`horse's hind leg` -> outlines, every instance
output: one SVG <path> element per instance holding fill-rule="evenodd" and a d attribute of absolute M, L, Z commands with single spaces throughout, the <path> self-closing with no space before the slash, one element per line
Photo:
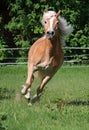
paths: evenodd
<path fill-rule="evenodd" d="M 28 63 L 28 74 L 26 82 L 25 86 L 24 84 L 23 87 L 21 91 L 22 94 L 25 94 L 25 98 L 28 99 L 30 99 L 30 95 L 31 89 L 30 89 L 33 79 L 33 70 L 34 68 L 32 64 L 29 65 Z"/>
<path fill-rule="evenodd" d="M 40 85 L 37 90 L 37 96 L 40 96 L 41 92 L 42 92 L 44 87 L 48 82 L 51 78 L 50 76 L 45 76 L 42 81 Z"/>
<path fill-rule="evenodd" d="M 33 97 L 32 102 L 33 103 L 34 103 L 39 100 L 40 97 L 44 87 L 48 82 L 51 78 L 50 76 L 45 76 L 42 81 L 40 85 L 37 90 L 37 94 Z"/>

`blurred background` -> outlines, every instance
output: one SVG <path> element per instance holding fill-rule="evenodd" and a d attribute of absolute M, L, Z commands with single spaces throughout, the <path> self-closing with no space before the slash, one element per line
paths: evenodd
<path fill-rule="evenodd" d="M 66 39 L 66 43 L 63 47 L 64 52 L 65 56 L 64 59 L 65 63 L 74 64 L 88 64 L 89 62 L 89 1 L 85 0 L 84 1 L 80 0 L 69 0 L 71 1 L 65 0 L 52 0 L 54 1 L 46 0 L 2 0 L 4 1 L 0 1 L 0 65 L 7 64 L 23 64 L 27 63 L 27 58 L 28 50 L 33 43 L 45 33 L 41 24 L 41 20 L 44 10 L 48 9 L 56 11 L 61 10 L 62 12 L 61 16 L 65 18 L 73 27 L 73 33 L 69 35 Z"/>

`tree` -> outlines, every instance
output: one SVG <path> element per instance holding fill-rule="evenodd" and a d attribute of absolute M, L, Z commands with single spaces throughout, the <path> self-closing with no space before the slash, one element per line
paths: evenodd
<path fill-rule="evenodd" d="M 59 1 L 41 0 L 14 0 L 6 0 L 8 1 L 3 0 L 4 4 L 3 3 L 2 7 L 5 7 L 6 12 L 3 12 L 3 10 L 1 10 L 0 21 L 1 28 L 0 33 L 1 33 L 0 38 L 0 45 L 1 49 L 3 47 L 29 47 L 33 44 L 35 40 L 42 36 L 44 33 L 43 27 L 41 25 L 41 18 L 43 14 L 44 10 L 49 9 L 56 10 L 54 11 L 62 10 L 62 16 L 66 18 L 68 22 L 70 22 L 72 25 L 74 29 L 73 33 L 69 36 L 67 37 L 66 41 L 66 45 L 69 46 L 76 46 L 88 47 L 89 45 L 89 11 L 88 6 L 89 8 L 89 2 L 86 0 L 85 1 L 79 0 L 69 0 L 71 1 L 63 0 Z M 4 60 L 8 55 L 11 56 L 15 55 L 15 56 L 27 57 L 27 51 L 19 50 L 18 49 L 18 53 L 14 52 L 9 53 L 2 57 L 1 61 L 2 60 Z M 71 54 L 70 55 L 80 54 L 80 52 L 68 51 L 69 50 L 65 51 L 65 55 Z M 6 53 L 1 52 L 3 56 Z M 87 53 L 87 51 L 83 52 L 82 50 L 82 53 Z M 5 17 L 1 14 L 6 14 Z M 3 21 L 8 21 L 6 22 L 1 22 Z"/>

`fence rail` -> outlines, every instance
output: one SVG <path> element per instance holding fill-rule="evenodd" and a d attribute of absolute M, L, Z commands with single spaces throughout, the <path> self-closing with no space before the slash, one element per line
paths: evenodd
<path fill-rule="evenodd" d="M 64 49 L 69 49 L 74 50 L 72 49 L 76 50 L 74 49 L 78 50 L 76 49 L 81 50 L 89 50 L 89 47 L 64 47 Z"/>
<path fill-rule="evenodd" d="M 77 50 L 77 49 L 80 50 L 89 50 L 89 47 L 63 47 L 63 49 L 69 49 L 74 50 L 72 49 Z M 24 47 L 26 48 L 0 48 L 0 51 L 5 50 L 26 50 L 30 48 L 28 47 Z"/>
<path fill-rule="evenodd" d="M 85 53 L 87 54 L 72 55 L 68 55 L 64 56 L 64 63 L 79 63 L 82 61 L 79 59 L 74 59 L 75 56 L 76 58 L 76 56 L 80 58 L 81 57 L 85 57 L 83 56 L 87 57 L 86 56 L 88 57 L 87 62 L 88 64 L 89 62 L 89 53 Z M 12 65 L 23 64 L 27 64 L 27 62 L 10 62 L 10 60 L 14 60 L 18 58 L 21 60 L 25 59 L 26 61 L 27 59 L 28 58 L 18 57 L 7 57 L 7 60 L 9 60 L 9 62 L 3 62 L 5 63 L 1 62 L 0 65 Z M 80 50 L 78 51 L 83 50 L 89 50 L 89 47 L 63 47 L 63 50 Z M 1 48 L 0 51 L 12 51 L 23 50 L 27 50 L 30 48 L 28 47 L 24 48 Z M 67 60 L 67 58 L 73 58 L 71 60 Z"/>

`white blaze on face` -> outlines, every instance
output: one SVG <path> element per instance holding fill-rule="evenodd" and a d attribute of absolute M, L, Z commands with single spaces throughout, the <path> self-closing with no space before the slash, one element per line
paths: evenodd
<path fill-rule="evenodd" d="M 54 29 L 55 25 L 55 17 L 53 16 L 45 22 L 48 22 L 46 24 L 48 25 L 44 26 L 47 28 L 45 28 L 46 32 L 46 36 L 50 39 L 52 39 L 53 38 L 55 33 Z"/>
<path fill-rule="evenodd" d="M 54 18 L 53 16 L 50 20 L 50 24 L 48 30 L 50 31 L 55 30 L 53 28 Z"/>

